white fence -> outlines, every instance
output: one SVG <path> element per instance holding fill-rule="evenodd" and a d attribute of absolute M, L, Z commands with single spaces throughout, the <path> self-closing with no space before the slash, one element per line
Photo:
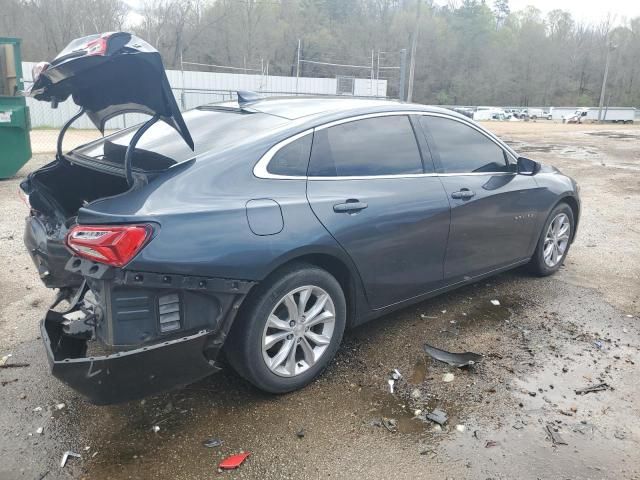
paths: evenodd
<path fill-rule="evenodd" d="M 336 95 L 338 86 L 336 78 L 287 77 L 278 76 L 221 73 L 190 71 L 167 70 L 167 75 L 175 97 L 182 109 L 186 110 L 205 104 L 234 98 L 234 92 L 238 90 L 248 90 L 257 92 L 266 96 L 277 95 Z M 27 103 L 30 109 L 31 123 L 33 128 L 60 128 L 78 109 L 71 99 L 60 103 L 57 109 L 52 109 L 48 103 L 28 98 Z M 387 89 L 387 80 L 354 79 L 354 96 L 377 96 L 386 97 Z M 127 114 L 108 121 L 106 129 L 117 129 L 143 121 L 145 116 L 137 114 Z M 32 82 L 31 71 L 35 64 L 31 62 L 22 62 L 24 80 L 27 86 Z M 74 128 L 95 128 L 85 116 L 74 123 Z"/>

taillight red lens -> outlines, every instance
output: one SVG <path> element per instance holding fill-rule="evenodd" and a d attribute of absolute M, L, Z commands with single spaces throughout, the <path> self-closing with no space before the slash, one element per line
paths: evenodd
<path fill-rule="evenodd" d="M 117 267 L 121 267 L 128 263 L 141 249 L 150 237 L 153 231 L 151 225 L 145 225 L 95 226 L 75 225 L 68 233 L 66 237 L 66 245 L 78 256 Z"/>
<path fill-rule="evenodd" d="M 112 34 L 103 34 L 102 36 L 90 41 L 86 43 L 83 49 L 86 50 L 86 55 L 91 56 L 97 55 L 102 56 L 106 55 L 107 47 L 107 43 L 109 38 Z"/>

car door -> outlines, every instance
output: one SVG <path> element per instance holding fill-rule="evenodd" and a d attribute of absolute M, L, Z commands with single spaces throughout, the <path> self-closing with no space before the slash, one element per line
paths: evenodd
<path fill-rule="evenodd" d="M 406 115 L 391 115 L 387 114 L 337 122 L 315 129 L 308 173 L 307 194 L 312 210 L 325 227 L 351 257 L 358 268 L 371 307 L 377 309 L 414 297 L 441 286 L 443 281 L 443 262 L 449 226 L 449 204 L 441 182 L 433 174 L 433 163 L 428 154 L 422 162 L 421 154 L 410 118 Z"/>
<path fill-rule="evenodd" d="M 480 274 L 524 260 L 530 251 L 535 221 L 534 199 L 539 189 L 533 177 L 515 174 L 515 159 L 495 140 L 476 126 L 462 120 L 440 116 L 426 115 L 419 118 L 424 129 L 443 185 L 447 193 L 451 207 L 451 224 L 445 260 L 444 275 L 449 284 Z"/>

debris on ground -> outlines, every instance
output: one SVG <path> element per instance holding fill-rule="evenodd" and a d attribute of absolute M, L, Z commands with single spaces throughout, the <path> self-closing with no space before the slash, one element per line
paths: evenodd
<path fill-rule="evenodd" d="M 154 425 L 152 428 L 152 430 L 154 433 L 158 433 L 160 431 L 160 427 L 158 425 Z"/>
<path fill-rule="evenodd" d="M 56 410 L 61 410 L 65 408 L 66 406 L 66 404 L 64 403 L 60 403 L 55 405 Z"/>
<path fill-rule="evenodd" d="M 575 394 L 579 395 L 583 395 L 589 393 L 607 390 L 611 387 L 606 383 L 601 383 L 599 384 L 575 390 Z"/>
<path fill-rule="evenodd" d="M 69 457 L 82 458 L 81 455 L 76 453 L 72 451 L 66 451 L 63 455 L 61 460 L 60 467 L 63 468 L 66 464 Z"/>
<path fill-rule="evenodd" d="M 391 379 L 388 379 L 388 383 L 391 395 L 392 394 L 394 393 L 394 388 L 395 380 Z"/>
<path fill-rule="evenodd" d="M 548 433 L 554 445 L 568 445 L 566 441 L 564 440 L 558 432 L 556 428 L 551 424 L 547 424 L 546 426 L 546 430 Z"/>
<path fill-rule="evenodd" d="M 8 354 L 3 356 L 0 358 L 0 368 L 18 368 L 27 367 L 31 364 L 25 363 L 7 363 L 9 360 L 13 355 L 12 354 Z"/>
<path fill-rule="evenodd" d="M 203 446 L 209 448 L 216 448 L 222 446 L 224 442 L 223 440 L 216 438 L 211 438 L 204 441 L 203 442 Z"/>
<path fill-rule="evenodd" d="M 235 454 L 228 457 L 221 461 L 219 465 L 219 469 L 225 470 L 229 470 L 238 468 L 246 459 L 250 454 L 249 452 L 240 452 L 239 454 Z"/>
<path fill-rule="evenodd" d="M 440 425 L 444 425 L 447 421 L 448 419 L 447 413 L 439 409 L 434 409 L 432 412 L 426 415 L 426 418 Z"/>
<path fill-rule="evenodd" d="M 387 418 L 383 417 L 382 420 L 382 425 L 391 433 L 396 433 L 397 431 L 397 420 L 392 418 Z"/>
<path fill-rule="evenodd" d="M 305 432 L 304 428 L 301 428 L 296 432 L 296 436 L 301 439 L 304 438 L 305 434 Z"/>
<path fill-rule="evenodd" d="M 500 306 L 500 301 L 496 299 L 492 299 L 494 300 L 491 300 L 492 305 L 496 306 Z"/>
<path fill-rule="evenodd" d="M 594 342 L 594 346 L 599 349 L 602 349 L 603 345 L 604 345 L 602 340 L 597 340 Z"/>
<path fill-rule="evenodd" d="M 39 427 L 36 431 L 37 434 L 42 434 L 44 429 L 42 428 L 44 427 Z"/>
<path fill-rule="evenodd" d="M 492 440 L 487 440 L 485 444 L 485 448 L 488 448 L 495 447 L 499 445 L 499 442 Z"/>
<path fill-rule="evenodd" d="M 6 364 L 0 365 L 0 368 L 21 368 L 30 366 L 30 364 L 26 363 L 15 363 L 11 364 Z"/>
<path fill-rule="evenodd" d="M 454 353 L 439 349 L 430 345 L 425 343 L 423 347 L 424 350 L 428 355 L 437 360 L 459 368 L 469 366 L 479 362 L 483 359 L 482 355 L 471 352 L 458 353 Z"/>
<path fill-rule="evenodd" d="M 402 378 L 402 376 L 398 369 L 394 369 L 391 375 L 392 379 L 397 381 L 398 380 L 401 378 Z"/>
<path fill-rule="evenodd" d="M 442 381 L 448 383 L 453 381 L 455 377 L 454 374 L 450 373 L 445 373 L 442 378 Z"/>
<path fill-rule="evenodd" d="M 525 426 L 527 423 L 524 421 L 520 419 L 518 419 L 511 427 L 517 430 L 522 430 Z"/>
<path fill-rule="evenodd" d="M 36 407 L 31 411 L 36 412 L 42 411 L 42 407 L 38 406 Z"/>
<path fill-rule="evenodd" d="M 465 425 L 459 424 L 457 425 L 456 426 L 456 430 L 459 432 L 464 432 L 466 429 Z"/>

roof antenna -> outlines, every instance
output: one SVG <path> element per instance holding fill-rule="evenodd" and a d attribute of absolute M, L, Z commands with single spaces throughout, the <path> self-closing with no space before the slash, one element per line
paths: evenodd
<path fill-rule="evenodd" d="M 263 97 L 255 92 L 251 91 L 247 91 L 237 90 L 238 104 L 241 109 L 251 103 L 261 100 Z"/>

